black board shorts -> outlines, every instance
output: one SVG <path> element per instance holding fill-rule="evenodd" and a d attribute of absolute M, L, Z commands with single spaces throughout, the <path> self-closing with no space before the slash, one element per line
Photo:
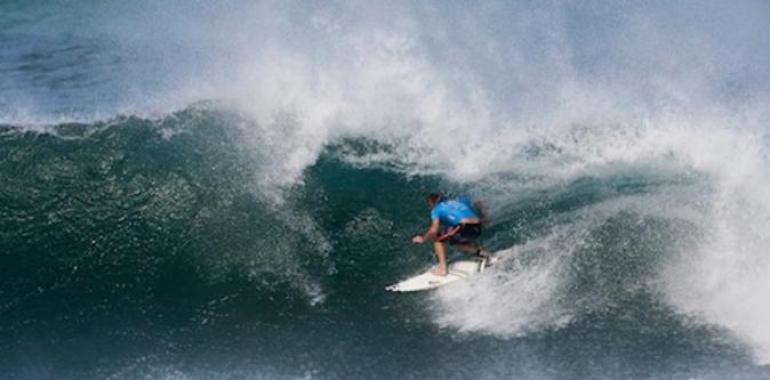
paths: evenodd
<path fill-rule="evenodd" d="M 456 227 L 450 227 L 446 228 L 439 241 L 447 241 L 451 245 L 465 245 L 471 243 L 480 237 L 482 231 L 481 224 L 461 224 L 459 230 L 453 233 L 450 232 Z"/>

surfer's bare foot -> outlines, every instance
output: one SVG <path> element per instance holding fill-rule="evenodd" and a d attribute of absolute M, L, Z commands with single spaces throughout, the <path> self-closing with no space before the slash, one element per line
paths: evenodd
<path fill-rule="evenodd" d="M 432 274 L 438 276 L 446 276 L 447 274 L 447 269 L 444 267 L 435 266 L 431 271 Z"/>

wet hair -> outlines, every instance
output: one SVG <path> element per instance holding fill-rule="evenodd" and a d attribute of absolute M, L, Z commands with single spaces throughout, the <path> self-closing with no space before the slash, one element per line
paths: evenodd
<path fill-rule="evenodd" d="M 434 205 L 444 200 L 444 195 L 440 193 L 429 193 L 426 198 L 429 203 Z"/>

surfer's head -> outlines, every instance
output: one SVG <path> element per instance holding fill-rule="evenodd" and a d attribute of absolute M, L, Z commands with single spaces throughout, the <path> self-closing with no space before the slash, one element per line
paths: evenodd
<path fill-rule="evenodd" d="M 443 194 L 439 193 L 429 193 L 426 198 L 429 206 L 431 208 L 432 208 L 437 204 L 442 201 L 443 201 L 444 197 Z"/>

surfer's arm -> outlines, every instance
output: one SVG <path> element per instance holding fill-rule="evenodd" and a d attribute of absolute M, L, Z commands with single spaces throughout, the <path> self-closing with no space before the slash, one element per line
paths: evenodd
<path fill-rule="evenodd" d="M 414 236 L 412 240 L 413 243 L 420 244 L 426 241 L 435 240 L 438 235 L 439 230 L 440 226 L 440 221 L 437 219 L 432 221 L 430 226 L 426 233 L 419 235 Z"/>

